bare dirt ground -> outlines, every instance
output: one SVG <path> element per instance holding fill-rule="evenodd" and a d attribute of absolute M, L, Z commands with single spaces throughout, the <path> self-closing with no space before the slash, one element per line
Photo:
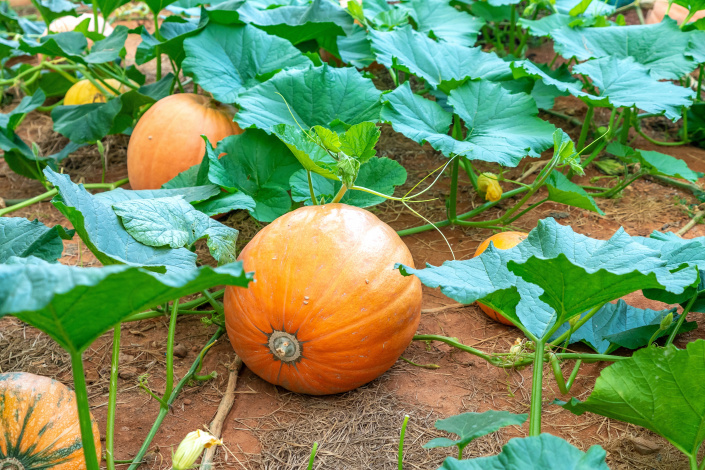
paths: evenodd
<path fill-rule="evenodd" d="M 436 469 L 451 449 L 423 450 L 421 445 L 442 434 L 433 429 L 434 420 L 467 411 L 505 410 L 528 413 L 531 370 L 502 370 L 491 367 L 478 358 L 437 343 L 414 342 L 403 356 L 419 364 L 438 364 L 435 370 L 416 367 L 400 360 L 386 374 L 366 386 L 346 394 L 324 397 L 299 396 L 264 382 L 245 367 L 240 374 L 234 406 L 225 423 L 223 437 L 227 448 L 219 450 L 215 461 L 218 468 L 267 469 L 304 469 L 313 441 L 320 443 L 315 469 L 395 469 L 398 438 L 404 415 L 409 415 L 404 469 Z M 547 202 L 517 221 L 514 227 L 527 231 L 548 215 L 586 235 L 606 240 L 621 226 L 634 235 L 647 235 L 654 230 L 676 231 L 690 219 L 689 208 L 698 202 L 688 193 L 644 179 L 631 184 L 618 198 L 598 201 L 606 216 Z M 148 374 L 149 385 L 158 394 L 164 387 L 167 320 L 153 319 L 123 326 L 116 432 L 116 459 L 129 459 L 136 453 L 159 411 L 159 404 L 138 388 L 138 376 Z M 544 431 L 563 437 L 583 450 L 597 443 L 607 450 L 610 469 L 687 469 L 687 462 L 668 442 L 643 429 L 590 414 L 578 417 L 550 403 L 556 398 L 564 399 L 545 369 L 544 407 Z M 205 426 L 212 420 L 226 385 L 228 372 L 235 355 L 225 336 L 209 352 L 202 371 L 217 371 L 217 379 L 186 386 L 153 442 L 143 468 L 169 469 L 171 452 L 187 432 Z M 438 291 L 424 287 L 423 313 L 419 332 L 455 336 L 465 344 L 487 351 L 504 352 L 521 334 L 517 330 L 491 321 L 474 305 L 458 307 Z M 69 358 L 51 339 L 13 318 L 0 319 L 0 372 L 19 370 L 55 377 L 68 385 L 72 383 Z M 408 171 L 408 184 L 397 191 L 401 194 L 446 160 L 428 146 L 422 148 L 385 126 L 378 153 L 400 161 Z M 84 356 L 92 408 L 104 435 L 112 337 L 111 332 L 94 343 Z M 176 378 L 182 377 L 215 329 L 194 318 L 180 318 L 175 339 L 187 354 L 175 360 Z M 437 266 L 452 256 L 440 233 L 432 231 L 404 238 L 418 267 L 428 262 Z M 46 151 L 63 143 L 62 138 L 53 133 L 49 117 L 35 111 L 23 122 L 20 132 L 23 138 L 36 142 Z M 64 168 L 74 181 L 99 182 L 101 165 L 95 148 L 88 148 L 69 158 Z M 40 184 L 15 175 L 0 160 L 0 198 L 9 199 L 27 198 L 44 192 Z M 481 240 L 492 234 L 490 230 L 447 228 L 442 230 L 458 259 L 470 258 Z M 465 451 L 466 458 L 497 453 L 509 438 L 528 434 L 528 426 L 507 428 L 473 442 Z M 693 170 L 705 172 L 705 150 L 690 146 L 657 148 L 637 137 L 635 147 L 656 150 L 684 159 Z M 126 177 L 126 136 L 109 137 L 108 182 Z M 399 204 L 388 202 L 371 210 L 397 230 L 423 224 Z M 437 200 L 414 208 L 433 221 L 445 218 L 444 201 L 449 192 L 447 174 L 428 193 Z M 16 217 L 36 218 L 49 225 L 70 225 L 48 201 L 13 213 Z M 77 237 L 66 242 L 62 264 L 94 266 L 100 265 Z M 586 398 L 605 363 L 583 365 L 571 396 Z M 258 226 L 245 214 L 235 213 L 221 221 L 240 230 L 242 244 L 255 234 Z M 467 181 L 462 179 L 458 211 L 466 211 L 482 203 Z M 578 99 L 560 98 L 557 110 L 582 119 L 586 109 Z M 688 320 L 700 322 L 700 328 L 676 339 L 679 347 L 705 335 L 702 316 L 690 315 Z M 664 308 L 633 293 L 626 300 L 639 307 Z M 576 138 L 579 130 L 559 119 L 543 115 Z M 696 225 L 685 237 L 705 236 L 705 225 Z M 519 176 L 526 168 L 524 164 L 508 173 L 510 179 Z M 580 181 L 584 183 L 600 174 L 592 168 Z M 598 113 L 596 120 L 601 126 L 609 117 Z M 538 49 L 537 56 L 548 54 L 548 62 L 553 53 Z M 663 132 L 654 131 L 655 138 L 667 138 Z M 485 217 L 499 214 L 499 207 Z"/>

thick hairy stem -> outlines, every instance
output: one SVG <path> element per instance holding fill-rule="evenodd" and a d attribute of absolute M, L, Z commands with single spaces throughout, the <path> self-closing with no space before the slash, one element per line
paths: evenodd
<path fill-rule="evenodd" d="M 118 323 L 114 328 L 109 391 L 105 442 L 106 452 L 106 464 L 107 470 L 115 470 L 114 447 L 114 432 L 116 412 L 117 388 L 121 333 L 121 327 Z"/>
<path fill-rule="evenodd" d="M 665 344 L 665 346 L 672 344 L 678 331 L 679 331 L 683 324 L 687 315 L 690 311 L 695 301 L 699 296 L 700 292 L 698 292 L 690 299 L 688 303 L 685 307 L 674 329 L 669 336 Z"/>
<path fill-rule="evenodd" d="M 178 299 L 174 301 L 174 302 L 170 318 L 167 341 L 166 362 L 166 382 L 164 396 L 165 401 L 171 394 L 173 389 L 174 371 L 173 365 L 174 357 L 174 350 L 175 332 L 178 313 Z"/>
<path fill-rule="evenodd" d="M 83 449 L 87 470 L 100 470 L 95 444 L 92 427 L 92 422 L 88 397 L 81 352 L 75 351 L 70 352 L 76 399 Z"/>
<path fill-rule="evenodd" d="M 532 384 L 530 408 L 529 436 L 539 436 L 541 432 L 542 395 L 544 352 L 545 340 L 542 339 L 536 342 L 536 346 L 534 354 Z"/>
<path fill-rule="evenodd" d="M 331 203 L 339 203 L 340 201 L 343 197 L 348 189 L 346 185 L 342 184 L 341 188 L 335 196 Z"/>

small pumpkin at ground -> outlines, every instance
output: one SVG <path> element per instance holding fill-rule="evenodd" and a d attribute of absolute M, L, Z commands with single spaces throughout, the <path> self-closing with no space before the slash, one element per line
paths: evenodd
<path fill-rule="evenodd" d="M 527 238 L 528 234 L 524 232 L 509 231 L 511 232 L 503 232 L 495 234 L 482 242 L 477 249 L 473 257 L 479 256 L 482 253 L 489 247 L 491 241 L 495 247 L 495 248 L 503 250 L 512 248 Z M 506 325 L 513 325 L 513 323 L 496 311 L 485 305 L 479 302 L 477 304 L 486 315 L 494 320 Z"/>
<path fill-rule="evenodd" d="M 213 145 L 227 136 L 243 133 L 242 129 L 233 121 L 234 111 L 232 107 L 221 105 L 210 98 L 202 95 L 186 93 L 168 96 L 155 103 L 140 119 L 134 129 L 128 145 L 127 156 L 128 175 L 132 189 L 138 190 L 149 189 L 157 189 L 180 173 L 201 162 L 205 152 L 205 144 L 200 135 L 205 135 Z"/>
<path fill-rule="evenodd" d="M 224 302 L 226 327 L 232 346 L 248 368 L 265 380 L 295 392 L 317 395 L 340 393 L 356 388 L 377 378 L 391 367 L 411 341 L 419 325 L 422 293 L 420 281 L 415 277 L 404 277 L 394 267 L 397 262 L 413 267 L 413 260 L 409 250 L 394 230 L 368 211 L 342 203 L 302 207 L 279 218 L 258 233 L 243 250 L 240 256 L 246 270 L 255 272 L 255 281 L 248 288 L 226 287 Z"/>
<path fill-rule="evenodd" d="M 67 92 L 64 98 L 64 105 L 80 105 L 94 103 L 104 103 L 107 101 L 105 95 L 86 78 L 75 83 Z M 116 79 L 106 79 L 105 82 L 113 88 L 121 92 L 127 91 L 126 87 Z M 106 89 L 107 93 L 112 93 L 107 87 Z"/>
<path fill-rule="evenodd" d="M 81 470 L 86 468 L 79 423 L 75 394 L 67 386 L 49 378 L 27 373 L 18 372 L 0 374 L 0 469 L 13 470 L 51 469 L 56 470 Z M 93 418 L 92 423 L 93 432 L 98 459 L 101 458 L 100 434 L 97 424 Z"/>

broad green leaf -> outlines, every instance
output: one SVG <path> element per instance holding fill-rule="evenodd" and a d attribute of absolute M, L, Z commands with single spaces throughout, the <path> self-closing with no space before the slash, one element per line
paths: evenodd
<path fill-rule="evenodd" d="M 554 156 L 558 155 L 558 162 L 559 166 L 568 165 L 571 170 L 578 175 L 584 175 L 584 170 L 581 165 L 580 155 L 576 150 L 575 145 L 569 135 L 561 129 L 557 129 L 553 134 L 554 146 Z"/>
<path fill-rule="evenodd" d="M 371 159 L 361 166 L 354 186 L 367 188 L 389 196 L 393 195 L 396 186 L 400 186 L 406 182 L 407 174 L 405 169 L 397 162 L 385 157 Z M 328 179 L 314 173 L 312 179 L 315 197 L 319 203 L 322 197 L 325 202 L 330 202 L 340 189 L 343 184 L 339 181 Z M 290 179 L 292 199 L 297 202 L 303 202 L 307 205 L 311 205 L 310 192 L 306 170 L 299 170 L 292 175 Z M 373 206 L 384 202 L 385 198 L 359 190 L 352 189 L 347 191 L 341 200 L 342 203 L 364 208 Z"/>
<path fill-rule="evenodd" d="M 337 36 L 337 46 L 340 57 L 343 62 L 354 66 L 358 68 L 364 68 L 370 66 L 376 59 L 375 55 L 372 51 L 367 32 L 364 28 L 354 24 L 352 32 L 345 36 Z"/>
<path fill-rule="evenodd" d="M 598 106 L 631 107 L 635 106 L 646 111 L 656 113 L 664 113 L 669 119 L 676 120 L 681 116 L 681 106 L 690 106 L 694 95 L 692 91 L 669 82 L 662 82 L 650 76 L 647 69 L 630 58 L 604 57 L 573 66 L 573 72 L 588 75 L 598 90 L 598 95 L 593 95 L 582 90 L 582 84 L 574 81 L 566 81 L 552 77 L 535 65 L 528 61 L 516 62 L 512 67 L 515 77 L 530 76 L 541 79 L 545 83 L 582 99 L 586 102 Z"/>
<path fill-rule="evenodd" d="M 186 201 L 194 204 L 200 202 L 207 200 L 221 193 L 220 187 L 214 185 L 206 185 L 202 186 L 198 186 L 168 189 L 150 190 L 127 190 L 120 188 L 111 191 L 107 191 L 94 195 L 94 199 L 99 201 L 104 204 L 113 205 L 121 202 L 134 200 L 176 197 L 181 197 Z"/>
<path fill-rule="evenodd" d="M 555 0 L 555 9 L 558 13 L 576 16 L 574 12 L 582 12 L 582 15 L 587 17 L 604 16 L 610 15 L 615 11 L 616 7 L 608 2 L 606 1 L 592 0 L 587 7 L 579 5 L 582 3 L 589 3 L 582 0 Z"/>
<path fill-rule="evenodd" d="M 371 80 L 363 78 L 354 68 L 332 68 L 325 64 L 320 67 L 314 67 L 303 70 L 284 70 L 267 81 L 248 90 L 240 95 L 236 101 L 240 108 L 234 120 L 243 128 L 256 127 L 270 133 L 273 126 L 281 124 L 299 125 L 306 129 L 319 125 L 329 128 L 331 122 L 335 120 L 351 125 L 366 121 L 378 123 L 381 106 L 380 101 L 380 93 L 375 87 Z"/>
<path fill-rule="evenodd" d="M 69 220 L 82 240 L 100 262 L 105 265 L 122 264 L 145 267 L 155 270 L 174 272 L 185 272 L 195 267 L 196 255 L 188 250 L 182 248 L 178 249 L 154 248 L 136 242 L 125 230 L 112 209 L 110 202 L 104 203 L 90 195 L 82 186 L 72 183 L 68 175 L 61 175 L 47 168 L 44 172 L 48 181 L 55 185 L 60 194 L 51 201 L 53 205 Z"/>
<path fill-rule="evenodd" d="M 691 170 L 686 163 L 686 162 L 678 158 L 655 151 L 637 150 L 636 154 L 643 166 L 652 169 L 653 173 L 662 175 L 675 177 L 684 179 L 695 183 L 705 175 L 705 174 Z"/>
<path fill-rule="evenodd" d="M 268 34 L 250 25 L 226 26 L 212 23 L 197 35 L 183 41 L 186 57 L 182 64 L 184 73 L 191 76 L 205 90 L 213 94 L 214 98 L 221 102 L 230 103 L 234 102 L 238 94 L 259 83 L 259 78 L 272 74 L 286 67 L 310 66 L 311 62 L 288 41 Z"/>
<path fill-rule="evenodd" d="M 679 295 L 699 280 L 695 268 L 675 269 L 679 265 L 668 259 L 662 259 L 662 252 L 646 247 L 620 229 L 610 240 L 597 240 L 578 234 L 549 218 L 542 221 L 530 233 L 527 239 L 509 250 L 498 250 L 491 246 L 480 256 L 467 260 L 446 262 L 442 266 L 416 270 L 401 265 L 402 274 L 415 274 L 426 285 L 433 288 L 440 287 L 442 293 L 465 305 L 479 300 L 508 317 L 522 324 L 535 336 L 542 337 L 556 324 L 561 325 L 574 316 L 638 290 L 652 288 L 663 290 Z"/>
<path fill-rule="evenodd" d="M 77 16 L 75 11 L 77 4 L 68 0 L 32 0 L 32 4 L 39 10 L 42 18 L 50 23 L 56 19 L 66 16 Z"/>
<path fill-rule="evenodd" d="M 225 24 L 239 23 L 249 23 L 256 26 L 270 34 L 283 38 L 295 45 L 312 40 L 324 40 L 328 38 L 333 39 L 337 36 L 341 36 L 352 30 L 353 19 L 336 3 L 320 0 L 314 0 L 304 5 L 293 5 L 277 6 L 273 8 L 261 8 L 253 2 L 225 2 L 208 8 L 208 14 L 212 21 Z"/>
<path fill-rule="evenodd" d="M 488 410 L 482 413 L 467 412 L 436 421 L 435 425 L 436 429 L 444 431 L 458 435 L 458 439 L 454 440 L 446 438 L 436 438 L 423 445 L 423 448 L 451 447 L 456 446 L 462 451 L 470 442 L 477 438 L 488 434 L 507 426 L 514 425 L 521 426 L 528 418 L 528 414 L 515 414 L 505 411 Z"/>
<path fill-rule="evenodd" d="M 687 9 L 691 13 L 695 13 L 701 10 L 705 9 L 705 1 L 701 0 L 674 0 L 675 4 L 682 6 Z"/>
<path fill-rule="evenodd" d="M 312 128 L 308 135 L 318 144 L 324 148 L 336 154 L 340 152 L 340 137 L 336 132 L 318 125 Z M 281 128 L 280 124 L 279 128 Z"/>
<path fill-rule="evenodd" d="M 110 266 L 98 268 L 84 268 L 47 262 L 34 258 L 11 258 L 8 264 L 0 265 L 0 316 L 12 315 L 46 333 L 69 352 L 82 352 L 98 337 L 131 314 L 156 305 L 218 285 L 236 285 L 245 288 L 252 278 L 252 273 L 244 273 L 241 261 L 216 268 L 207 266 L 163 274 L 159 274 L 131 266 Z"/>
<path fill-rule="evenodd" d="M 448 42 L 470 47 L 475 44 L 479 32 L 485 23 L 479 18 L 472 16 L 453 7 L 446 0 L 412 0 L 401 3 L 400 7 L 408 10 L 410 16 L 414 21 L 419 31 Z"/>
<path fill-rule="evenodd" d="M 587 411 L 647 428 L 669 440 L 675 447 L 688 456 L 696 456 L 705 436 L 705 385 L 705 341 L 701 339 L 688 344 L 684 350 L 679 350 L 673 344 L 663 348 L 651 347 L 638 350 L 629 358 L 615 363 L 604 369 L 596 382 L 592 394 L 583 403 L 573 397 L 568 403 L 559 402 L 563 407 L 578 415 Z"/>
<path fill-rule="evenodd" d="M 378 62 L 391 69 L 396 63 L 434 87 L 439 87 L 444 93 L 448 93 L 469 79 L 483 78 L 494 81 L 511 79 L 512 75 L 509 64 L 492 53 L 483 52 L 480 48 L 469 48 L 456 44 L 435 41 L 427 36 L 415 31 L 408 25 L 389 32 L 383 32 L 371 30 L 369 34 L 372 42 L 372 49 L 375 53 Z"/>
<path fill-rule="evenodd" d="M 638 25 L 618 27 L 578 28 L 573 29 L 567 27 L 553 31 L 551 35 L 555 42 L 554 49 L 565 58 L 575 57 L 581 61 L 596 58 L 611 57 L 617 59 L 633 58 L 637 62 L 643 65 L 655 79 L 677 79 L 693 71 L 698 64 L 683 53 L 688 49 L 690 39 L 689 34 L 682 32 L 675 21 L 666 18 L 661 23 L 646 25 Z"/>
<path fill-rule="evenodd" d="M 14 131 L 28 113 L 43 105 L 46 98 L 43 92 L 40 90 L 33 95 L 23 97 L 19 104 L 12 110 L 7 113 L 0 114 L 0 128 L 6 135 L 8 131 Z"/>
<path fill-rule="evenodd" d="M 583 452 L 566 441 L 558 437 L 544 433 L 538 436 L 512 439 L 502 448 L 502 452 L 498 455 L 467 460 L 459 460 L 452 458 L 447 458 L 438 470 L 555 470 L 559 468 L 563 470 L 610 470 L 605 462 L 606 452 L 598 445 L 591 446 L 587 452 Z"/>
<path fill-rule="evenodd" d="M 91 48 L 89 54 L 84 57 L 84 62 L 91 64 L 98 64 L 115 61 L 126 57 L 125 44 L 128 34 L 128 28 L 122 25 L 117 25 L 110 36 L 102 40 L 95 42 Z"/>
<path fill-rule="evenodd" d="M 5 263 L 11 256 L 25 258 L 32 256 L 51 262 L 57 261 L 62 255 L 64 246 L 62 240 L 70 240 L 73 236 L 75 230 L 68 230 L 59 225 L 49 228 L 37 220 L 32 221 L 17 217 L 1 217 L 0 222 L 0 263 Z"/>
<path fill-rule="evenodd" d="M 20 40 L 19 49 L 32 55 L 43 54 L 52 57 L 58 56 L 66 58 L 78 63 L 84 63 L 84 58 L 83 53 L 86 49 L 88 44 L 85 36 L 79 32 L 64 32 L 40 37 L 37 42 L 33 39 L 26 40 L 23 36 Z"/>
<path fill-rule="evenodd" d="M 31 179 L 41 179 L 43 176 L 42 170 L 47 167 L 57 170 L 60 162 L 66 158 L 72 153 L 86 145 L 69 142 L 61 151 L 45 157 L 41 156 L 36 157 L 28 145 L 18 136 L 12 131 L 10 139 L 0 135 L 0 147 L 4 152 L 3 157 L 9 166 L 14 172 Z"/>
<path fill-rule="evenodd" d="M 221 192 L 217 197 L 195 204 L 194 207 L 207 215 L 212 216 L 223 214 L 236 210 L 246 210 L 252 213 L 256 208 L 256 202 L 252 197 L 242 192 L 238 191 L 233 193 Z"/>
<path fill-rule="evenodd" d="M 600 354 L 607 354 L 621 347 L 636 349 L 647 345 L 652 336 L 659 328 L 661 320 L 674 310 L 672 309 L 658 311 L 632 307 L 620 298 L 616 304 L 608 303 L 599 310 L 580 328 L 571 334 L 571 343 L 583 342 Z M 695 322 L 686 322 L 679 332 L 689 331 L 698 327 Z M 662 332 L 659 337 L 669 335 L 674 328 L 679 315 L 675 315 L 673 324 L 669 329 Z M 569 327 L 566 323 L 553 335 L 557 337 L 568 331 Z"/>
<path fill-rule="evenodd" d="M 228 137 L 220 142 L 216 149 L 208 155 L 210 165 L 208 177 L 211 182 L 227 189 L 236 189 L 253 198 L 256 204 L 254 209 L 249 213 L 259 221 L 270 222 L 289 211 L 291 204 L 291 199 L 288 193 L 290 175 L 302 167 L 286 146 L 275 137 L 258 130 L 249 130 L 243 134 Z M 225 153 L 219 160 L 218 155 Z"/>
<path fill-rule="evenodd" d="M 73 84 L 74 83 L 59 73 L 55 72 L 50 72 L 48 73 L 42 73 L 39 78 L 35 83 L 37 87 L 37 91 L 40 90 L 48 97 L 63 97 Z"/>
<path fill-rule="evenodd" d="M 510 5 L 506 5 L 494 6 L 489 4 L 491 3 L 484 1 L 477 1 L 471 4 L 471 11 L 473 15 L 483 19 L 488 23 L 499 23 L 505 21 L 509 21 L 511 17 L 511 9 Z"/>
<path fill-rule="evenodd" d="M 156 58 L 157 46 L 162 54 L 167 54 L 179 67 L 185 58 L 184 42 L 186 39 L 195 35 L 207 25 L 208 19 L 207 15 L 202 15 L 198 23 L 184 19 L 175 15 L 167 17 L 161 24 L 159 31 L 161 36 L 161 40 L 151 34 L 142 26 L 132 32 L 140 32 L 143 41 L 137 47 L 135 59 L 138 65 L 146 63 Z"/>
<path fill-rule="evenodd" d="M 546 184 L 548 191 L 548 199 L 555 202 L 596 212 L 601 215 L 605 213 L 598 207 L 593 198 L 578 185 L 569 180 L 562 172 L 555 170 L 547 177 Z"/>
<path fill-rule="evenodd" d="M 568 27 L 576 18 L 568 14 L 556 13 L 536 20 L 532 20 L 525 18 L 520 18 L 518 21 L 522 27 L 529 30 L 529 34 L 538 37 L 547 37 L 551 36 L 551 33 L 562 28 Z"/>
<path fill-rule="evenodd" d="M 374 123 L 368 122 L 364 122 L 352 126 L 343 134 L 339 136 L 340 142 L 340 150 L 346 154 L 355 158 L 361 163 L 365 163 L 376 155 L 375 145 L 378 141 L 381 134 L 380 130 Z"/>
<path fill-rule="evenodd" d="M 59 106 L 53 109 L 51 115 L 54 122 L 54 130 L 68 138 L 73 142 L 80 144 L 92 143 L 110 134 L 117 134 L 122 132 L 133 125 L 137 112 L 142 106 L 152 104 L 160 98 L 166 85 L 170 84 L 174 77 L 169 73 L 159 81 L 136 90 L 131 90 L 111 99 L 105 103 L 93 103 L 81 105 Z"/>
<path fill-rule="evenodd" d="M 526 156 L 538 157 L 540 153 L 552 145 L 553 126 L 537 117 L 538 110 L 531 96 L 521 93 L 513 94 L 497 84 L 484 80 L 467 82 L 451 92 L 448 102 L 464 122 L 467 132 L 464 140 L 457 140 L 446 134 L 452 117 L 437 104 L 414 94 L 407 83 L 382 97 L 385 101 L 381 118 L 391 123 L 395 130 L 420 143 L 427 141 L 434 148 L 447 156 L 458 155 L 469 159 L 497 163 L 507 166 L 515 166 Z"/>
<path fill-rule="evenodd" d="M 218 222 L 196 209 L 183 198 L 178 196 L 149 199 L 134 199 L 113 204 L 113 209 L 120 218 L 124 227 L 131 236 L 141 243 L 149 246 L 158 247 L 167 246 L 171 248 L 191 247 L 197 240 L 206 237 L 209 249 L 213 257 L 217 260 L 219 265 L 237 261 L 236 244 L 238 233 L 236 229 L 228 227 Z"/>
<path fill-rule="evenodd" d="M 522 61 L 516 61 L 510 64 L 514 78 L 519 79 L 526 77 L 537 79 L 532 89 L 531 93 L 540 109 L 553 109 L 555 97 L 564 96 L 573 93 L 576 97 L 582 89 L 582 84 L 572 76 L 570 71 L 566 65 L 561 65 L 554 70 L 543 64 L 534 64 L 527 60 Z"/>
<path fill-rule="evenodd" d="M 309 131 L 305 132 L 294 126 L 281 124 L 273 128 L 274 134 L 284 143 L 299 162 L 306 170 L 316 173 L 326 178 L 337 180 L 337 161 L 317 143 L 312 140 L 314 138 Z"/>

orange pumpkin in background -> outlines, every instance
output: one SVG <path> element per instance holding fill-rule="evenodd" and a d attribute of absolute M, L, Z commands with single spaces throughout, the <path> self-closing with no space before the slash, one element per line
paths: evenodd
<path fill-rule="evenodd" d="M 128 145 L 127 156 L 128 175 L 132 189 L 138 190 L 149 189 L 157 189 L 180 173 L 201 162 L 205 152 L 205 144 L 200 135 L 206 135 L 213 146 L 227 136 L 243 133 L 242 129 L 233 121 L 234 111 L 232 107 L 219 104 L 207 96 L 186 93 L 168 96 L 155 103 L 140 119 L 133 131 Z"/>
<path fill-rule="evenodd" d="M 397 262 L 413 267 L 413 259 L 407 247 L 394 230 L 368 211 L 342 203 L 302 207 L 279 218 L 259 232 L 246 246 L 239 257 L 247 271 L 255 271 L 255 281 L 248 288 L 226 287 L 224 302 L 226 327 L 232 345 L 247 367 L 266 381 L 295 392 L 316 395 L 340 393 L 354 389 L 377 378 L 391 367 L 411 341 L 419 325 L 421 304 L 421 282 L 414 276 L 404 277 L 394 267 Z"/>
<path fill-rule="evenodd" d="M 0 374 L 0 468 L 12 470 L 50 469 L 57 470 L 81 470 L 86 468 L 75 395 L 68 387 L 52 379 L 28 373 L 16 372 Z M 98 460 L 101 460 L 101 446 L 99 430 L 96 422 L 92 418 L 92 427 Z"/>
<path fill-rule="evenodd" d="M 495 247 L 495 248 L 503 250 L 512 248 L 527 238 L 528 234 L 524 232 L 509 231 L 511 232 L 501 232 L 490 237 L 482 242 L 477 249 L 473 257 L 477 257 L 489 247 L 491 241 Z M 480 308 L 486 315 L 494 320 L 506 325 L 513 325 L 513 323 L 496 311 L 489 307 L 479 302 L 476 302 Z"/>

